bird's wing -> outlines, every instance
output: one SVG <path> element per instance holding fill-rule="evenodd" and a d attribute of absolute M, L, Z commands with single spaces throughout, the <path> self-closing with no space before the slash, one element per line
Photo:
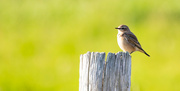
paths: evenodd
<path fill-rule="evenodd" d="M 141 46 L 136 37 L 133 33 L 124 33 L 123 35 L 124 37 L 132 46 L 137 47 L 141 50 L 145 51 L 141 48 Z"/>

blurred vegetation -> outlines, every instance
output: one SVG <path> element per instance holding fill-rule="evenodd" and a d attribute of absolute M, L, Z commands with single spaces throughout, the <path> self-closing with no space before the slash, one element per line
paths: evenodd
<path fill-rule="evenodd" d="M 127 24 L 133 33 L 137 36 L 142 46 L 151 56 L 150 58 L 139 52 L 132 53 L 132 78 L 131 91 L 180 91 L 180 57 L 179 59 L 180 41 L 179 32 L 180 26 L 180 1 L 176 0 L 145 0 L 88 0 L 1 0 L 0 3 L 0 78 L 0 91 L 78 91 L 79 69 L 79 56 L 89 51 L 98 52 L 113 52 L 115 53 L 122 50 L 118 46 L 116 41 L 117 30 L 113 29 L 121 24 Z"/>

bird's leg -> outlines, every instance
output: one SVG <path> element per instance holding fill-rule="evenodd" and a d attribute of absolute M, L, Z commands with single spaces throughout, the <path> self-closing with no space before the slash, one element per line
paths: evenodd
<path fill-rule="evenodd" d="M 134 52 L 132 50 L 132 52 L 130 54 Z"/>

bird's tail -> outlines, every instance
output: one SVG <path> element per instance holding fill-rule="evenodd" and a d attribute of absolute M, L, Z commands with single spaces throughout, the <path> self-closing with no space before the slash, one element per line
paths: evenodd
<path fill-rule="evenodd" d="M 145 54 L 149 57 L 151 56 L 148 54 L 147 54 L 143 49 L 139 51 Z"/>
<path fill-rule="evenodd" d="M 145 54 L 149 57 L 151 56 L 144 51 Z"/>

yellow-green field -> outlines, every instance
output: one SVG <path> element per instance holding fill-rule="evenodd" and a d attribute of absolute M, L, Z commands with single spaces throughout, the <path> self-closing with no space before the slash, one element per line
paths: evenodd
<path fill-rule="evenodd" d="M 1 0 L 0 3 L 0 91 L 78 91 L 79 77 L 79 56 L 89 51 L 98 52 L 111 52 L 116 53 L 122 50 L 118 47 L 116 38 L 117 32 L 114 28 L 122 24 L 128 25 L 133 33 L 137 36 L 144 50 L 152 56 L 148 57 L 140 52 L 136 52 L 132 54 L 132 76 L 131 91 L 180 91 L 180 4 L 179 6 L 180 1 L 176 0 L 151 0 L 147 1 L 143 0 L 68 0 Z"/>

